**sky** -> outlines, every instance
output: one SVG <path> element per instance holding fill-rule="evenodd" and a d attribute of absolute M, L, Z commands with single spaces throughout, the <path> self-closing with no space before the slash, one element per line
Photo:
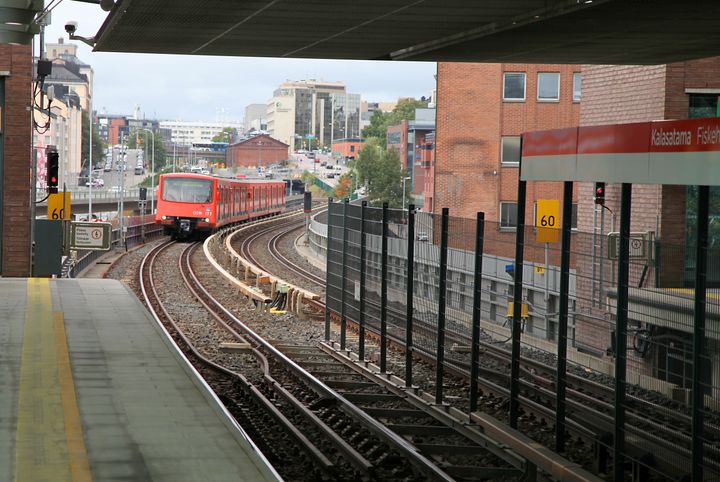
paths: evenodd
<path fill-rule="evenodd" d="M 146 118 L 162 120 L 207 121 L 242 121 L 246 104 L 265 103 L 272 97 L 273 92 L 283 81 L 309 79 L 344 82 L 349 93 L 361 94 L 363 100 L 374 102 L 395 100 L 399 97 L 415 97 L 428 96 L 435 85 L 436 64 L 432 62 L 399 62 L 320 60 L 234 57 L 213 57 L 173 55 L 109 53 L 92 52 L 90 47 L 78 41 L 72 41 L 78 45 L 78 58 L 93 67 L 95 80 L 93 110 L 102 113 L 132 115 L 135 106 L 139 105 Z M 56 43 L 61 36 L 66 43 L 71 42 L 63 26 L 69 21 L 76 21 L 78 25 L 76 34 L 88 37 L 95 35 L 107 14 L 97 5 L 67 0 L 61 0 L 60 4 L 52 10 L 51 23 L 46 29 L 46 43 Z M 39 52 L 38 39 L 36 35 L 35 55 Z"/>

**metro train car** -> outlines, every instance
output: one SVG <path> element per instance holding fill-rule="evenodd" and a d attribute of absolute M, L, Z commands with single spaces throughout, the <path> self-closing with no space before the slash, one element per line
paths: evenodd
<path fill-rule="evenodd" d="M 164 233 L 178 239 L 187 239 L 196 234 L 205 234 L 227 225 L 280 213 L 285 205 L 285 183 L 281 181 L 249 180 L 226 179 L 191 173 L 173 173 L 160 176 L 157 195 L 156 224 L 164 225 Z"/>

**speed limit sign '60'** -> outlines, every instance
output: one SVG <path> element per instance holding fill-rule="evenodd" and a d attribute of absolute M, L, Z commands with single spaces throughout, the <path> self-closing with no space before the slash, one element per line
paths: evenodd
<path fill-rule="evenodd" d="M 71 219 L 71 215 L 70 192 L 58 193 L 50 194 L 48 198 L 47 213 L 47 218 L 55 220 L 67 220 Z"/>
<path fill-rule="evenodd" d="M 560 226 L 560 200 L 546 200 L 538 199 L 537 204 L 535 225 L 536 227 L 536 242 L 551 243 L 559 242 Z"/>

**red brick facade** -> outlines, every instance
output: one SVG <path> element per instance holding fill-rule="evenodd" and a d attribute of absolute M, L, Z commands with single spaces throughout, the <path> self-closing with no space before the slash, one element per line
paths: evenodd
<path fill-rule="evenodd" d="M 267 135 L 263 134 L 251 138 L 232 145 L 228 146 L 226 153 L 226 167 L 243 167 L 266 166 L 279 163 L 288 159 L 288 145 Z"/>
<path fill-rule="evenodd" d="M 0 71 L 10 72 L 0 82 L 4 82 L 4 99 L 0 99 L 3 105 L 2 120 L 2 132 L 3 150 L 0 156 L 2 191 L 2 224 L 0 228 L 0 235 L 2 243 L 2 264 L 0 268 L 0 275 L 7 277 L 19 277 L 30 276 L 30 218 L 31 168 L 30 154 L 32 142 L 30 109 L 32 60 L 30 46 L 0 45 Z"/>
<path fill-rule="evenodd" d="M 514 258 L 514 232 L 498 232 L 500 217 L 500 202 L 516 202 L 518 168 L 501 165 L 501 137 L 506 136 L 517 136 L 527 131 L 578 126 L 581 104 L 573 101 L 573 74 L 581 71 L 579 65 L 480 64 L 467 63 L 438 63 L 437 125 L 433 203 L 433 212 L 439 213 L 443 207 L 449 207 L 451 216 L 474 218 L 477 211 L 484 211 L 488 228 L 497 231 L 492 236 L 497 242 L 487 247 L 496 255 Z M 533 203 L 538 199 L 562 199 L 562 183 L 529 183 L 527 193 L 526 223 L 532 224 Z M 525 101 L 503 101 L 503 72 L 522 72 L 526 74 Z M 537 73 L 560 73 L 559 102 L 542 102 L 537 100 Z"/>

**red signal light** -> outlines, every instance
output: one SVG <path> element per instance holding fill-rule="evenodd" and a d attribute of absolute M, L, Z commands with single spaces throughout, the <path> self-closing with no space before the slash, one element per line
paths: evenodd
<path fill-rule="evenodd" d="M 594 200 L 595 204 L 604 205 L 605 201 L 605 182 L 596 182 L 595 187 Z"/>

